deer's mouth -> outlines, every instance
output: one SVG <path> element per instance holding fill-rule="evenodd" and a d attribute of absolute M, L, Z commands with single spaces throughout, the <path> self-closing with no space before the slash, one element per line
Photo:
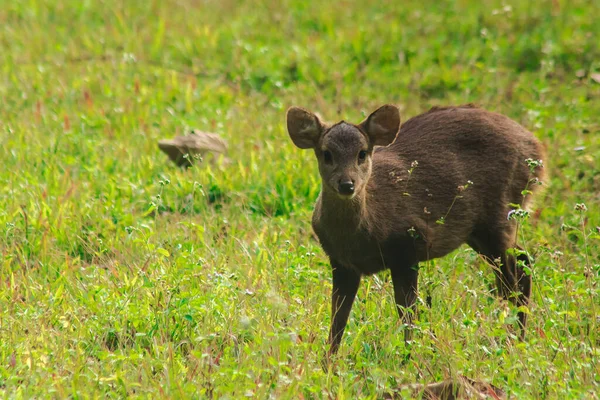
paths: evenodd
<path fill-rule="evenodd" d="M 343 200 L 351 200 L 356 197 L 356 193 L 354 192 L 350 194 L 345 194 L 338 191 L 337 193 L 339 198 Z"/>

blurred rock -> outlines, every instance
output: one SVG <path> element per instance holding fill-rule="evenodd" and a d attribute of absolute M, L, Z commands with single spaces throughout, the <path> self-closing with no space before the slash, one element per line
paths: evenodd
<path fill-rule="evenodd" d="M 163 152 L 167 154 L 170 159 L 180 167 L 190 167 L 196 160 L 201 159 L 208 153 L 214 153 L 225 154 L 227 150 L 227 143 L 221 137 L 216 134 L 197 130 L 192 130 L 190 134 L 183 136 L 178 136 L 172 139 L 167 139 L 159 140 L 158 146 Z"/>

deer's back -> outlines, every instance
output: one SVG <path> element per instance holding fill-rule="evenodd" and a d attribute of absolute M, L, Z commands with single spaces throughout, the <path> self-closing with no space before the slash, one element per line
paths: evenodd
<path fill-rule="evenodd" d="M 541 147 L 535 136 L 517 123 L 504 115 L 494 113 L 469 105 L 455 107 L 434 108 L 425 113 L 410 119 L 403 124 L 395 142 L 387 148 L 380 151 L 396 154 L 403 158 L 415 155 L 425 156 L 429 160 L 435 163 L 435 156 L 445 154 L 455 154 L 460 167 L 476 165 L 482 167 L 486 165 L 501 169 L 504 163 L 519 157 L 541 158 L 542 154 Z"/>

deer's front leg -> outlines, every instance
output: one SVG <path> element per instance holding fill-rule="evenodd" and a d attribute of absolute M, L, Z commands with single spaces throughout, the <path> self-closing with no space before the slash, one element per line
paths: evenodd
<path fill-rule="evenodd" d="M 342 337 L 360 282 L 360 275 L 356 272 L 348 268 L 342 266 L 332 260 L 331 264 L 333 276 L 332 305 L 332 320 L 329 338 L 330 349 L 328 355 L 330 356 L 336 353 L 341 342 Z"/>
<path fill-rule="evenodd" d="M 417 296 L 418 278 L 417 264 L 413 267 L 402 266 L 399 268 L 393 268 L 391 271 L 391 275 L 394 288 L 395 301 L 400 318 L 408 325 L 404 332 L 405 336 L 405 341 L 408 342 L 411 337 L 411 328 L 413 317 L 413 315 L 416 311 L 415 301 Z"/>

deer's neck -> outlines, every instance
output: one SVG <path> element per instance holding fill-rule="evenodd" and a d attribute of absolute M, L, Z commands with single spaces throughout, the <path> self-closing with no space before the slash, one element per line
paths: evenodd
<path fill-rule="evenodd" d="M 333 224 L 338 229 L 344 229 L 355 230 L 362 226 L 366 226 L 368 221 L 367 202 L 367 192 L 365 188 L 351 199 L 346 199 L 342 198 L 330 188 L 323 186 L 320 199 L 321 207 L 321 218 L 329 225 Z"/>

